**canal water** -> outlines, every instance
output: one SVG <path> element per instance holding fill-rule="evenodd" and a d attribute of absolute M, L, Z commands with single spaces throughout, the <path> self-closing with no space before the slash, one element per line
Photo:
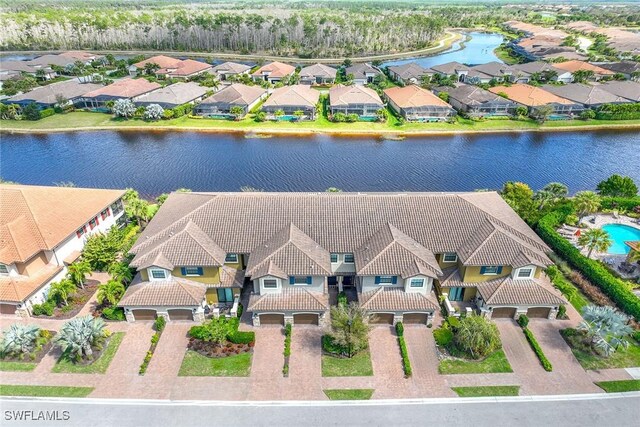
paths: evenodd
<path fill-rule="evenodd" d="M 640 133 L 632 131 L 537 132 L 420 137 L 413 137 L 398 141 L 373 137 L 291 136 L 276 136 L 269 138 L 252 138 L 239 134 L 183 132 L 165 132 L 102 131 L 69 133 L 0 135 L 0 175 L 3 179 L 26 184 L 52 185 L 61 182 L 73 182 L 76 186 L 118 188 L 133 187 L 149 198 L 180 187 L 201 191 L 239 191 L 242 186 L 250 186 L 267 191 L 325 191 L 329 186 L 349 191 L 468 191 L 478 189 L 497 189 L 507 180 L 524 181 L 536 190 L 552 180 L 568 184 L 571 192 L 594 188 L 599 181 L 614 173 L 628 175 L 640 183 Z"/>

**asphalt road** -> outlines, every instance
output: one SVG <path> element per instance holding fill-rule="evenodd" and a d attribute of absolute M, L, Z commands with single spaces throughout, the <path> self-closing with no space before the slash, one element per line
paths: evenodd
<path fill-rule="evenodd" d="M 424 426 L 436 423 L 441 426 L 519 426 L 611 426 L 620 427 L 640 425 L 640 392 L 609 395 L 593 395 L 500 398 L 424 399 L 397 401 L 329 402 L 185 402 L 86 399 L 6 398 L 0 400 L 1 415 L 0 423 L 3 427 L 28 425 L 45 426 L 159 426 L 164 427 L 184 425 L 195 426 L 329 426 Z M 14 421 L 19 416 L 28 417 L 29 421 Z M 33 420 L 47 415 L 54 418 Z"/>

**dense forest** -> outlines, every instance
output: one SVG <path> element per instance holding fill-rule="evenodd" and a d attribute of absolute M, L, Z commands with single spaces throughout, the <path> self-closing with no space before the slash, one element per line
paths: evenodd
<path fill-rule="evenodd" d="M 534 6 L 519 5 L 468 5 L 474 3 L 458 1 L 449 6 L 406 1 L 339 1 L 255 2 L 139 1 L 106 1 L 2 0 L 0 19 L 0 50 L 92 49 L 97 50 L 160 50 L 249 53 L 319 57 L 355 56 L 396 52 L 425 48 L 435 43 L 448 27 L 470 28 L 479 26 L 492 27 L 510 19 L 536 20 Z M 601 8 L 597 17 L 601 21 L 637 22 L 640 18 L 638 10 L 624 9 L 624 15 Z M 575 16 L 593 16 L 589 7 L 576 6 Z"/>

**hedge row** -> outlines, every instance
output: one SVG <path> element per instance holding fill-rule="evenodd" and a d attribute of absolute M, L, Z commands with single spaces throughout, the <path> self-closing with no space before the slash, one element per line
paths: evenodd
<path fill-rule="evenodd" d="M 614 197 L 603 197 L 601 201 L 601 206 L 602 208 L 611 210 L 615 209 L 629 211 L 633 211 L 634 207 L 640 206 L 640 196 L 630 198 Z"/>
<path fill-rule="evenodd" d="M 614 275 L 598 261 L 583 256 L 577 248 L 555 231 L 558 226 L 563 223 L 567 216 L 573 213 L 573 208 L 565 206 L 544 216 L 538 223 L 537 232 L 541 237 L 555 252 L 583 274 L 587 279 L 597 286 L 623 311 L 640 321 L 640 300 L 630 290 L 627 284 L 622 280 Z"/>
<path fill-rule="evenodd" d="M 523 328 L 523 331 L 531 347 L 534 351 L 544 369 L 548 372 L 551 372 L 553 369 L 551 364 L 544 354 L 536 339 L 531 331 L 527 328 Z"/>
<path fill-rule="evenodd" d="M 412 375 L 412 370 L 409 358 L 405 340 L 403 335 L 404 329 L 402 322 L 398 322 L 396 325 L 396 331 L 402 359 L 404 372 L 407 378 Z"/>
<path fill-rule="evenodd" d="M 249 344 L 255 342 L 255 332 L 251 331 L 243 332 L 245 331 L 237 331 L 237 330 L 227 335 L 227 339 L 234 344 Z"/>

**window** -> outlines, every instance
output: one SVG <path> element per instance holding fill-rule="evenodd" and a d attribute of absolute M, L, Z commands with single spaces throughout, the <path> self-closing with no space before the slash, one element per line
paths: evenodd
<path fill-rule="evenodd" d="M 82 227 L 76 231 L 77 237 L 80 238 L 86 233 L 86 226 L 84 226 Z"/>
<path fill-rule="evenodd" d="M 420 288 L 424 287 L 424 279 L 420 278 L 415 278 L 410 280 L 410 287 L 413 288 Z"/>
<path fill-rule="evenodd" d="M 165 279 L 167 278 L 167 274 L 165 270 L 161 269 L 151 269 L 150 271 L 152 279 Z"/>
<path fill-rule="evenodd" d="M 114 216 L 120 213 L 123 209 L 123 205 L 121 200 L 118 200 L 112 204 L 110 208 Z"/>
<path fill-rule="evenodd" d="M 101 212 L 101 217 L 103 220 L 109 216 L 110 214 L 110 212 L 109 207 Z"/>
<path fill-rule="evenodd" d="M 268 289 L 276 289 L 278 286 L 277 280 L 273 279 L 267 279 L 263 280 L 263 288 Z"/>
<path fill-rule="evenodd" d="M 92 230 L 99 224 L 98 219 L 99 218 L 95 217 L 93 219 L 89 221 L 89 225 L 91 230 Z"/>
<path fill-rule="evenodd" d="M 376 276 L 375 281 L 376 284 L 384 284 L 382 285 L 389 284 L 396 284 L 397 282 L 397 277 L 395 276 Z"/>
<path fill-rule="evenodd" d="M 233 290 L 230 288 L 219 288 L 221 289 L 217 289 L 217 295 L 219 304 L 220 303 L 233 303 L 234 299 Z"/>
<path fill-rule="evenodd" d="M 308 285 L 312 284 L 312 276 L 290 276 L 290 284 L 293 285 Z"/>
<path fill-rule="evenodd" d="M 338 263 L 338 254 L 336 253 L 331 253 L 330 257 L 331 261 L 331 263 Z"/>
<path fill-rule="evenodd" d="M 455 253 L 445 253 L 443 256 L 443 262 L 448 263 L 457 262 L 457 254 Z"/>
<path fill-rule="evenodd" d="M 225 258 L 225 263 L 237 263 L 238 261 L 238 254 L 234 253 L 228 253 Z"/>
<path fill-rule="evenodd" d="M 502 266 L 482 266 L 480 270 L 480 274 L 483 275 L 497 275 L 501 273 L 502 271 Z"/>
<path fill-rule="evenodd" d="M 9 273 L 7 265 L 3 264 L 0 264 L 0 274 L 1 274 L 5 275 Z"/>
<path fill-rule="evenodd" d="M 201 276 L 203 275 L 203 271 L 202 267 L 182 267 L 181 270 L 181 274 L 184 276 Z"/>
<path fill-rule="evenodd" d="M 348 253 L 344 255 L 344 262 L 347 263 L 354 263 L 354 255 L 352 253 Z"/>
<path fill-rule="evenodd" d="M 521 268 L 518 270 L 517 277 L 520 278 L 531 278 L 533 275 L 533 268 Z"/>

